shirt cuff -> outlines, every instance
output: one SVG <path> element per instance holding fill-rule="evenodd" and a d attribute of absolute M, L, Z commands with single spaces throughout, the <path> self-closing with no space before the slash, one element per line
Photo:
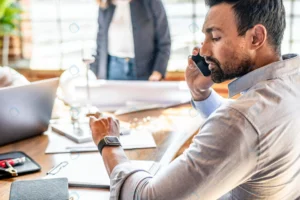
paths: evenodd
<path fill-rule="evenodd" d="M 126 162 L 118 165 L 114 168 L 111 174 L 110 179 L 110 200 L 115 200 L 122 199 L 120 196 L 125 197 L 127 198 L 122 198 L 124 199 L 134 199 L 135 191 L 138 186 L 144 179 L 148 178 L 152 178 L 152 175 L 148 172 L 142 169 L 137 168 L 133 166 L 130 162 Z M 122 194 L 123 195 L 120 194 L 123 187 Z"/>
<path fill-rule="evenodd" d="M 202 101 L 196 101 L 192 100 L 191 103 L 194 108 L 205 118 L 209 117 L 215 110 L 221 106 L 225 99 L 218 94 L 212 89 L 212 91 L 209 97 L 206 99 Z"/>

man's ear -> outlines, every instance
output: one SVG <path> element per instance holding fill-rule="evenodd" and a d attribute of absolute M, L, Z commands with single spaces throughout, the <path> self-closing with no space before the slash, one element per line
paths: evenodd
<path fill-rule="evenodd" d="M 248 30 L 248 36 L 251 43 L 250 45 L 253 50 L 259 49 L 260 47 L 264 45 L 267 39 L 267 32 L 266 27 L 260 24 L 256 24 L 252 29 Z"/>

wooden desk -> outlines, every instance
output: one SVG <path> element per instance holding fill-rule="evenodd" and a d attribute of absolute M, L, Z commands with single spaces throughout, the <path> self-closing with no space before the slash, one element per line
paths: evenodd
<path fill-rule="evenodd" d="M 157 144 L 157 148 L 153 149 L 127 150 L 125 151 L 129 159 L 142 160 L 152 160 L 160 162 L 162 164 L 168 164 L 174 157 L 180 146 L 196 132 L 201 124 L 202 119 L 189 105 L 185 105 L 174 108 L 170 108 L 165 110 L 155 110 L 129 114 L 117 117 L 121 120 L 128 122 L 135 118 L 141 119 L 148 116 L 158 119 L 160 123 L 155 125 L 160 130 L 152 134 Z M 0 180 L 0 200 L 9 200 L 10 185 L 13 181 L 20 180 L 30 180 L 44 177 L 49 170 L 64 160 L 69 160 L 79 155 L 67 153 L 63 154 L 46 154 L 44 153 L 48 143 L 55 142 L 50 140 L 47 135 L 42 135 L 15 143 L 0 147 L 0 153 L 12 151 L 23 151 L 41 165 L 42 169 L 40 172 L 14 178 Z M 102 200 L 109 199 L 109 190 L 103 189 L 72 188 L 68 188 L 70 193 L 76 199 L 85 200 L 101 199 Z M 93 153 L 87 153 L 95 156 L 95 159 L 101 159 L 98 152 Z M 87 175 L 93 176 L 88 171 Z"/>

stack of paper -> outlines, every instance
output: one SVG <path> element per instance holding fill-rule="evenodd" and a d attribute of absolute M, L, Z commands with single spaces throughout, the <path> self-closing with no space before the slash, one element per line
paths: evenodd
<path fill-rule="evenodd" d="M 138 81 L 117 81 L 98 80 L 90 82 L 90 98 L 89 102 L 93 105 L 98 107 L 102 111 L 108 110 L 113 111 L 123 108 L 131 109 L 135 111 L 140 109 L 138 108 L 145 109 L 146 104 L 152 108 L 156 107 L 160 108 L 183 103 L 188 102 L 191 98 L 191 96 L 188 88 L 186 82 L 182 81 L 166 81 L 160 82 Z M 77 101 L 83 104 L 87 103 L 86 86 L 83 81 L 76 86 L 76 97 Z"/>

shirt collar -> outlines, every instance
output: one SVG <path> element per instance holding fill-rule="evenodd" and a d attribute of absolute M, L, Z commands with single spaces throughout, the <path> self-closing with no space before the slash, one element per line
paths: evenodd
<path fill-rule="evenodd" d="M 300 57 L 296 54 L 287 54 L 282 56 L 282 60 L 277 62 L 272 63 L 263 67 L 257 69 L 251 72 L 250 72 L 243 76 L 234 80 L 228 85 L 229 93 L 229 98 L 230 98 L 242 92 L 245 92 L 250 88 L 259 82 L 277 78 L 292 74 L 299 72 L 300 72 L 299 68 L 300 66 Z"/>

